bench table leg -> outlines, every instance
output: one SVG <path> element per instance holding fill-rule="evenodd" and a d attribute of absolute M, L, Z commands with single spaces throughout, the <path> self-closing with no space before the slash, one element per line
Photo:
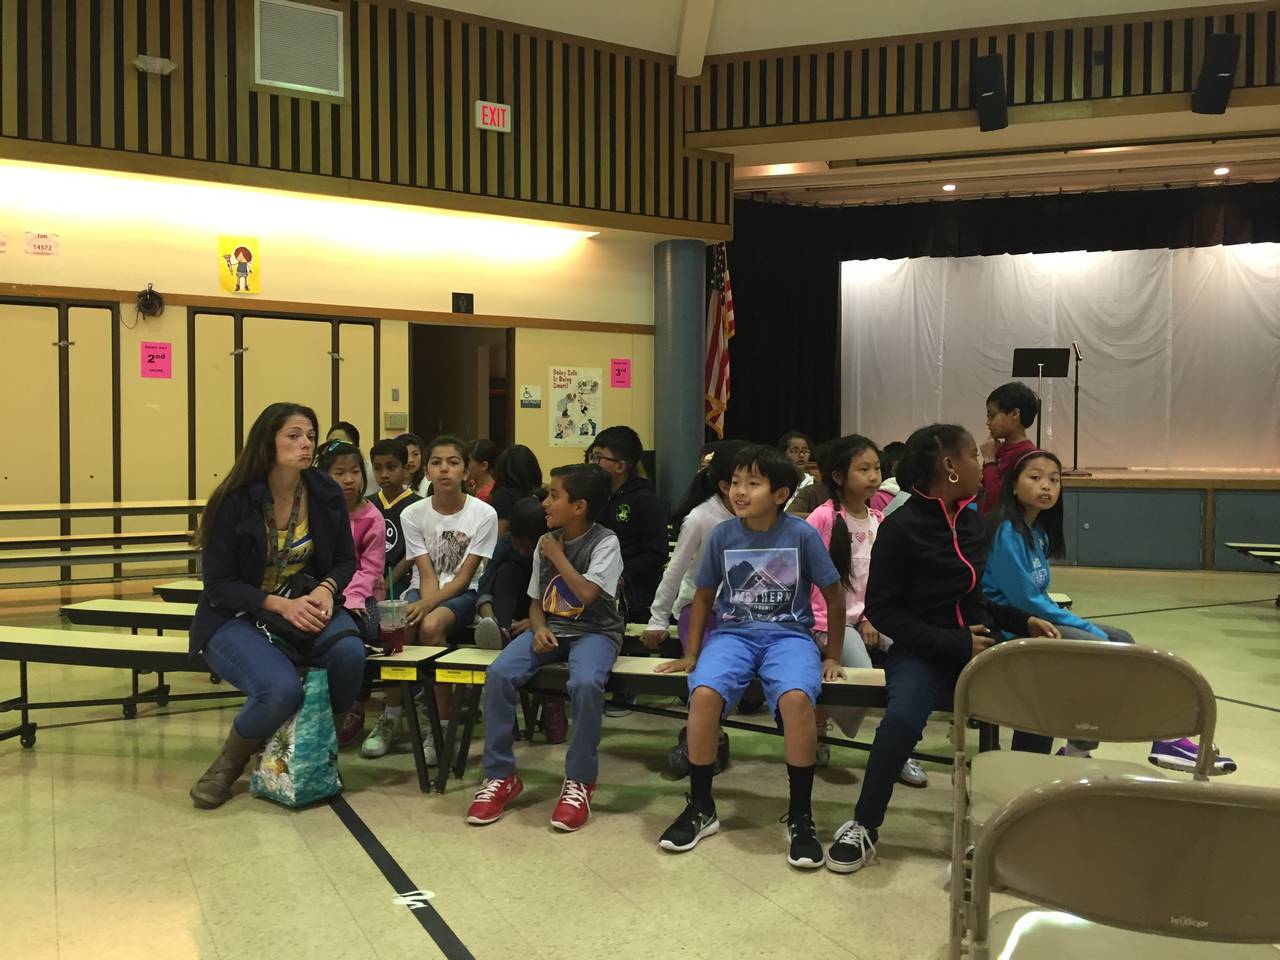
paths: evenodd
<path fill-rule="evenodd" d="M 479 685 L 469 685 L 465 691 L 466 700 L 461 739 L 458 745 L 457 757 L 454 769 L 455 776 L 460 779 L 463 777 L 469 756 L 469 751 L 474 731 L 476 718 L 479 712 L 479 703 L 483 688 Z"/>
<path fill-rule="evenodd" d="M 412 682 L 403 680 L 400 684 L 402 704 L 405 704 L 412 743 L 412 748 L 420 791 L 424 793 L 429 793 L 432 785 L 423 747 L 423 740 L 416 708 L 413 699 Z"/>
<path fill-rule="evenodd" d="M 37 724 L 29 720 L 29 700 L 28 665 L 26 661 L 19 661 L 19 697 L 0 702 L 0 712 L 17 709 L 20 713 L 21 721 L 18 726 L 0 732 L 0 741 L 17 736 L 23 748 L 29 749 L 35 746 Z"/>

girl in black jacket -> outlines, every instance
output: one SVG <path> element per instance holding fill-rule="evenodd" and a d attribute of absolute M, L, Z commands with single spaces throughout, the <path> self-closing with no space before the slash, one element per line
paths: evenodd
<path fill-rule="evenodd" d="M 887 711 L 876 732 L 854 818 L 839 827 L 825 863 L 835 872 L 853 873 L 875 856 L 875 842 L 900 771 L 922 735 L 929 714 L 938 702 L 949 699 L 962 668 L 991 644 L 996 629 L 1018 636 L 1059 636 L 1054 625 L 1016 609 L 986 602 L 981 586 L 987 543 L 978 511 L 971 506 L 981 486 L 982 466 L 976 442 L 962 426 L 936 424 L 916 430 L 909 439 L 897 476 L 908 476 L 912 484 L 912 498 L 882 523 L 872 551 L 866 597 L 866 615 L 892 643 L 885 660 Z"/>
<path fill-rule="evenodd" d="M 203 592 L 190 631 L 190 653 L 202 652 L 211 669 L 248 696 L 233 724 L 222 753 L 189 793 L 198 808 L 214 808 L 225 802 L 253 752 L 302 704 L 303 688 L 294 665 L 256 623 L 261 611 L 276 614 L 302 633 L 314 635 L 316 648 L 338 638 L 315 662 L 326 669 L 334 713 L 346 712 L 360 689 L 365 659 L 364 647 L 354 623 L 342 607 L 342 592 L 355 570 L 356 561 L 345 499 L 338 485 L 326 474 L 311 467 L 318 431 L 315 413 L 307 406 L 276 402 L 259 414 L 232 469 L 210 497 L 194 540 L 202 550 Z M 307 595 L 289 599 L 274 593 L 280 584 L 302 570 L 320 583 Z"/>

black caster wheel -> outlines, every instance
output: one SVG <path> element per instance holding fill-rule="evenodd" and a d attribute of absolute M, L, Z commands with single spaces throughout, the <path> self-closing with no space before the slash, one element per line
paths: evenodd
<path fill-rule="evenodd" d="M 137 715 L 137 705 L 133 703 L 126 703 L 122 705 L 122 712 L 125 719 L 134 719 Z"/>
<path fill-rule="evenodd" d="M 162 698 L 158 698 L 156 702 L 157 706 L 161 707 L 165 707 L 169 704 L 169 700 L 166 696 Z"/>
<path fill-rule="evenodd" d="M 219 684 L 222 682 L 222 678 L 215 673 L 209 673 L 209 682 L 212 684 Z"/>
<path fill-rule="evenodd" d="M 36 736 L 34 732 L 30 733 L 25 733 L 20 736 L 20 742 L 22 747 L 28 749 L 33 748 L 36 742 Z"/>

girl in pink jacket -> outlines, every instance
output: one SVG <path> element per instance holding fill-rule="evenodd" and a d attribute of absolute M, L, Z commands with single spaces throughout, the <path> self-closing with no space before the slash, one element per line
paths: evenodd
<path fill-rule="evenodd" d="M 359 448 L 347 441 L 333 440 L 322 447 L 317 465 L 338 483 L 346 499 L 357 561 L 357 569 L 344 591 L 344 604 L 367 638 L 377 629 L 375 602 L 386 598 L 385 577 L 385 520 L 376 506 L 362 497 L 368 481 L 364 473 L 364 458 Z M 338 743 L 340 747 L 357 741 L 363 736 L 366 695 L 357 700 L 343 717 L 337 719 Z"/>

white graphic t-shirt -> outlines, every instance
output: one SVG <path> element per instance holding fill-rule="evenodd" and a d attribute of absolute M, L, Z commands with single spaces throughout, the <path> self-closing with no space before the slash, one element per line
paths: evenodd
<path fill-rule="evenodd" d="M 476 555 L 484 561 L 492 558 L 497 540 L 497 514 L 491 506 L 476 498 L 468 495 L 462 510 L 452 514 L 442 514 L 435 509 L 431 497 L 413 504 L 404 510 L 401 517 L 407 557 L 413 560 L 426 554 L 430 559 L 440 586 L 444 587 L 454 579 L 467 556 Z M 415 563 L 410 589 L 420 590 L 420 575 Z M 483 562 L 477 568 L 470 588 L 476 588 L 483 568 Z"/>

